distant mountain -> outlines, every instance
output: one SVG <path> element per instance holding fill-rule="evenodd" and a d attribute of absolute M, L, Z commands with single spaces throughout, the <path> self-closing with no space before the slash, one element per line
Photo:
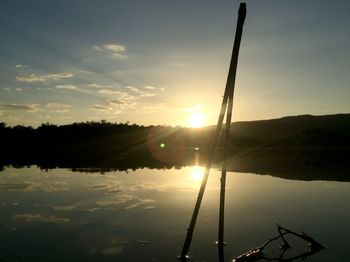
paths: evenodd
<path fill-rule="evenodd" d="M 309 115 L 289 116 L 277 119 L 255 121 L 237 122 L 233 123 L 233 134 L 238 135 L 246 135 L 258 137 L 261 136 L 265 137 L 268 136 L 276 136 L 280 137 L 291 136 L 297 134 L 303 133 L 307 130 L 315 130 L 346 131 L 350 131 L 350 114 L 337 114 L 333 115 L 329 115 L 317 116 Z"/>
<path fill-rule="evenodd" d="M 293 147 L 301 146 L 304 147 L 350 147 L 350 114 L 336 114 L 334 115 L 314 116 L 310 115 L 290 116 L 277 119 L 255 121 L 235 122 L 232 125 L 232 138 L 233 145 L 240 146 L 270 146 Z"/>

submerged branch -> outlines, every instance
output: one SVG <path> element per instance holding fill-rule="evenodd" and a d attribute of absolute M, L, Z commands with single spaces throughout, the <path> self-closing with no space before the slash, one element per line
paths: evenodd
<path fill-rule="evenodd" d="M 304 232 L 298 233 L 292 231 L 277 224 L 277 230 L 279 235 L 268 240 L 263 244 L 248 251 L 233 259 L 233 262 L 257 261 L 261 259 L 267 261 L 293 261 L 300 258 L 306 259 L 305 258 L 314 254 L 325 248 L 325 247 Z M 288 258 L 284 258 L 287 251 L 291 246 L 287 241 L 284 236 L 289 234 L 295 236 L 308 243 L 310 249 L 297 255 Z M 274 241 L 280 239 L 284 242 L 280 247 L 281 251 L 278 257 L 269 257 L 264 255 L 264 248 Z"/>

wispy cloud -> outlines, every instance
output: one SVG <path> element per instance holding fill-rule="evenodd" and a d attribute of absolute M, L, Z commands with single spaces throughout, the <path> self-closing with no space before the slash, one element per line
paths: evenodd
<path fill-rule="evenodd" d="M 156 93 L 149 91 L 153 91 L 157 90 L 157 88 L 152 86 L 146 86 L 143 88 L 147 90 L 142 90 L 138 88 L 131 86 L 126 86 L 127 89 L 134 93 L 138 94 L 140 98 L 141 97 L 153 97 L 157 95 Z"/>
<path fill-rule="evenodd" d="M 136 100 L 137 98 L 137 96 L 128 94 L 127 92 L 117 91 L 119 90 L 108 89 L 104 88 L 106 89 L 101 89 L 97 91 L 97 93 L 111 96 L 109 95 L 117 96 L 114 98 L 124 103 L 131 102 L 129 101 Z"/>
<path fill-rule="evenodd" d="M 55 192 L 59 192 L 66 191 L 70 189 L 67 184 L 66 182 L 60 182 L 56 181 L 58 182 L 52 182 L 44 185 L 42 189 L 43 189 L 43 191 L 51 193 Z"/>
<path fill-rule="evenodd" d="M 112 114 L 117 114 L 121 113 L 121 110 L 110 105 L 103 105 L 99 104 L 96 104 L 92 105 L 89 109 L 94 111 L 98 111 Z"/>
<path fill-rule="evenodd" d="M 61 90 L 67 90 L 74 91 L 79 89 L 77 86 L 73 85 L 58 85 L 54 88 Z"/>
<path fill-rule="evenodd" d="M 145 92 L 140 90 L 140 89 L 137 88 L 132 86 L 126 86 L 126 88 L 135 93 L 140 94 L 144 94 Z"/>
<path fill-rule="evenodd" d="M 88 84 L 89 87 L 98 88 L 105 88 L 106 86 L 95 83 L 90 83 L 92 84 Z"/>
<path fill-rule="evenodd" d="M 143 88 L 151 90 L 156 90 L 157 88 L 153 86 L 146 86 Z"/>
<path fill-rule="evenodd" d="M 41 110 L 38 104 L 18 104 L 12 103 L 14 104 L 0 104 L 0 110 L 9 111 L 16 110 L 21 111 L 32 112 L 36 112 Z"/>
<path fill-rule="evenodd" d="M 69 112 L 69 110 L 71 107 L 71 105 L 58 103 L 56 103 L 50 102 L 46 104 L 46 108 L 48 108 L 51 112 L 60 113 L 64 113 Z"/>
<path fill-rule="evenodd" d="M 126 48 L 124 45 L 110 44 L 107 44 L 103 45 L 104 49 L 109 50 L 115 52 L 123 52 L 127 49 Z"/>
<path fill-rule="evenodd" d="M 15 67 L 18 69 L 27 67 L 25 65 L 17 64 Z"/>
<path fill-rule="evenodd" d="M 104 88 L 104 89 L 99 90 L 96 92 L 100 94 L 113 95 L 118 95 L 126 97 L 129 95 L 125 92 L 123 92 L 116 90 L 108 89 Z"/>
<path fill-rule="evenodd" d="M 42 191 L 50 193 L 61 192 L 70 190 L 70 188 L 66 182 L 58 181 L 48 182 L 42 183 L 44 182 L 29 181 L 25 182 L 30 185 L 26 188 L 24 189 L 27 191 Z"/>
<path fill-rule="evenodd" d="M 76 208 L 76 206 L 72 205 L 68 206 L 55 206 L 51 207 L 56 211 L 59 211 L 66 212 L 70 211 Z"/>
<path fill-rule="evenodd" d="M 31 185 L 27 183 L 1 183 L 0 185 L 0 189 L 3 190 L 11 190 L 9 191 L 16 190 L 22 190 L 27 188 Z"/>
<path fill-rule="evenodd" d="M 25 74 L 17 76 L 16 79 L 17 81 L 26 82 L 30 82 L 28 83 L 35 82 L 45 82 L 51 80 L 59 80 L 68 78 L 72 78 L 74 76 L 72 73 L 66 72 L 60 72 L 62 73 L 44 74 L 40 74 L 42 75 L 36 74 Z"/>
<path fill-rule="evenodd" d="M 112 114 L 118 114 L 123 112 L 124 111 L 128 110 L 132 110 L 136 109 L 138 104 L 135 102 L 126 102 L 116 99 L 106 100 L 107 103 L 103 105 L 99 104 L 95 104 L 89 108 L 90 110 L 99 111 Z"/>
<path fill-rule="evenodd" d="M 109 99 L 111 100 L 107 100 L 107 102 L 113 104 L 113 105 L 116 104 L 121 105 L 122 104 L 126 104 L 122 101 L 117 99 Z"/>
<path fill-rule="evenodd" d="M 111 53 L 113 57 L 120 58 L 124 58 L 125 56 L 126 46 L 117 44 L 103 44 L 105 45 L 97 46 L 93 46 L 93 48 L 95 51 L 102 52 L 106 52 Z"/>
<path fill-rule="evenodd" d="M 139 96 L 141 97 L 152 97 L 157 96 L 157 94 L 151 93 L 144 93 Z"/>
<path fill-rule="evenodd" d="M 13 216 L 12 218 L 13 220 L 25 222 L 30 223 L 65 223 L 70 222 L 70 219 L 68 218 L 63 217 L 59 217 L 41 214 L 25 213 L 23 214 L 18 214 Z"/>

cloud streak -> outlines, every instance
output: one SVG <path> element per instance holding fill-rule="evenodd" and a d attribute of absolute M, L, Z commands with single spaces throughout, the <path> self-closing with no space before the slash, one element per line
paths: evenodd
<path fill-rule="evenodd" d="M 60 90 L 65 90 L 74 91 L 79 89 L 77 86 L 73 85 L 58 85 L 54 88 Z"/>
<path fill-rule="evenodd" d="M 48 108 L 51 112 L 60 113 L 64 113 L 69 112 L 69 110 L 71 107 L 72 106 L 67 104 L 63 104 L 50 102 L 46 104 L 46 108 Z"/>
<path fill-rule="evenodd" d="M 102 52 L 106 52 L 112 54 L 113 57 L 120 58 L 125 57 L 124 52 L 125 54 L 126 48 L 126 46 L 125 45 L 115 44 L 103 44 L 105 45 L 97 46 L 98 45 L 92 47 L 95 51 Z"/>
<path fill-rule="evenodd" d="M 51 207 L 56 211 L 67 212 L 72 210 L 76 208 L 76 206 L 72 205 L 68 206 L 57 206 Z"/>
<path fill-rule="evenodd" d="M 23 214 L 18 214 L 13 216 L 12 219 L 17 221 L 29 223 L 65 223 L 70 222 L 70 218 L 52 216 L 40 214 L 26 213 Z"/>
<path fill-rule="evenodd" d="M 38 104 L 18 104 L 12 103 L 14 104 L 0 104 L 0 110 L 5 111 L 18 111 L 35 112 L 42 110 L 40 109 Z"/>
<path fill-rule="evenodd" d="M 74 74 L 67 72 L 60 72 L 62 73 L 45 74 L 47 75 L 41 74 L 42 75 L 34 74 L 25 74 L 17 76 L 16 75 L 16 80 L 22 82 L 32 83 L 33 82 L 46 82 L 52 80 L 54 80 L 55 81 L 64 79 L 71 78 L 75 75 Z"/>

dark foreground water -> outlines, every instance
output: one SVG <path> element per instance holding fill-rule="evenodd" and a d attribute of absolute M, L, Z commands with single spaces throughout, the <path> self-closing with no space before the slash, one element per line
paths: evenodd
<path fill-rule="evenodd" d="M 58 169 L 43 171 L 36 167 L 18 169 L 7 168 L 0 173 L 0 261 L 177 261 L 176 257 L 180 252 L 200 184 L 202 168 L 195 166 L 179 169 L 141 169 L 125 172 L 87 173 Z M 303 230 L 328 248 L 307 258 L 307 261 L 350 261 L 349 245 L 350 241 L 350 182 L 288 180 L 265 175 L 231 172 L 227 178 L 227 191 L 225 237 L 227 244 L 225 248 L 226 261 L 253 247 L 257 246 L 276 235 L 276 222 L 290 229 L 297 231 Z M 219 171 L 213 170 L 210 176 L 190 251 L 192 261 L 217 261 L 217 248 L 214 243 L 217 238 L 217 231 L 219 188 Z"/>

